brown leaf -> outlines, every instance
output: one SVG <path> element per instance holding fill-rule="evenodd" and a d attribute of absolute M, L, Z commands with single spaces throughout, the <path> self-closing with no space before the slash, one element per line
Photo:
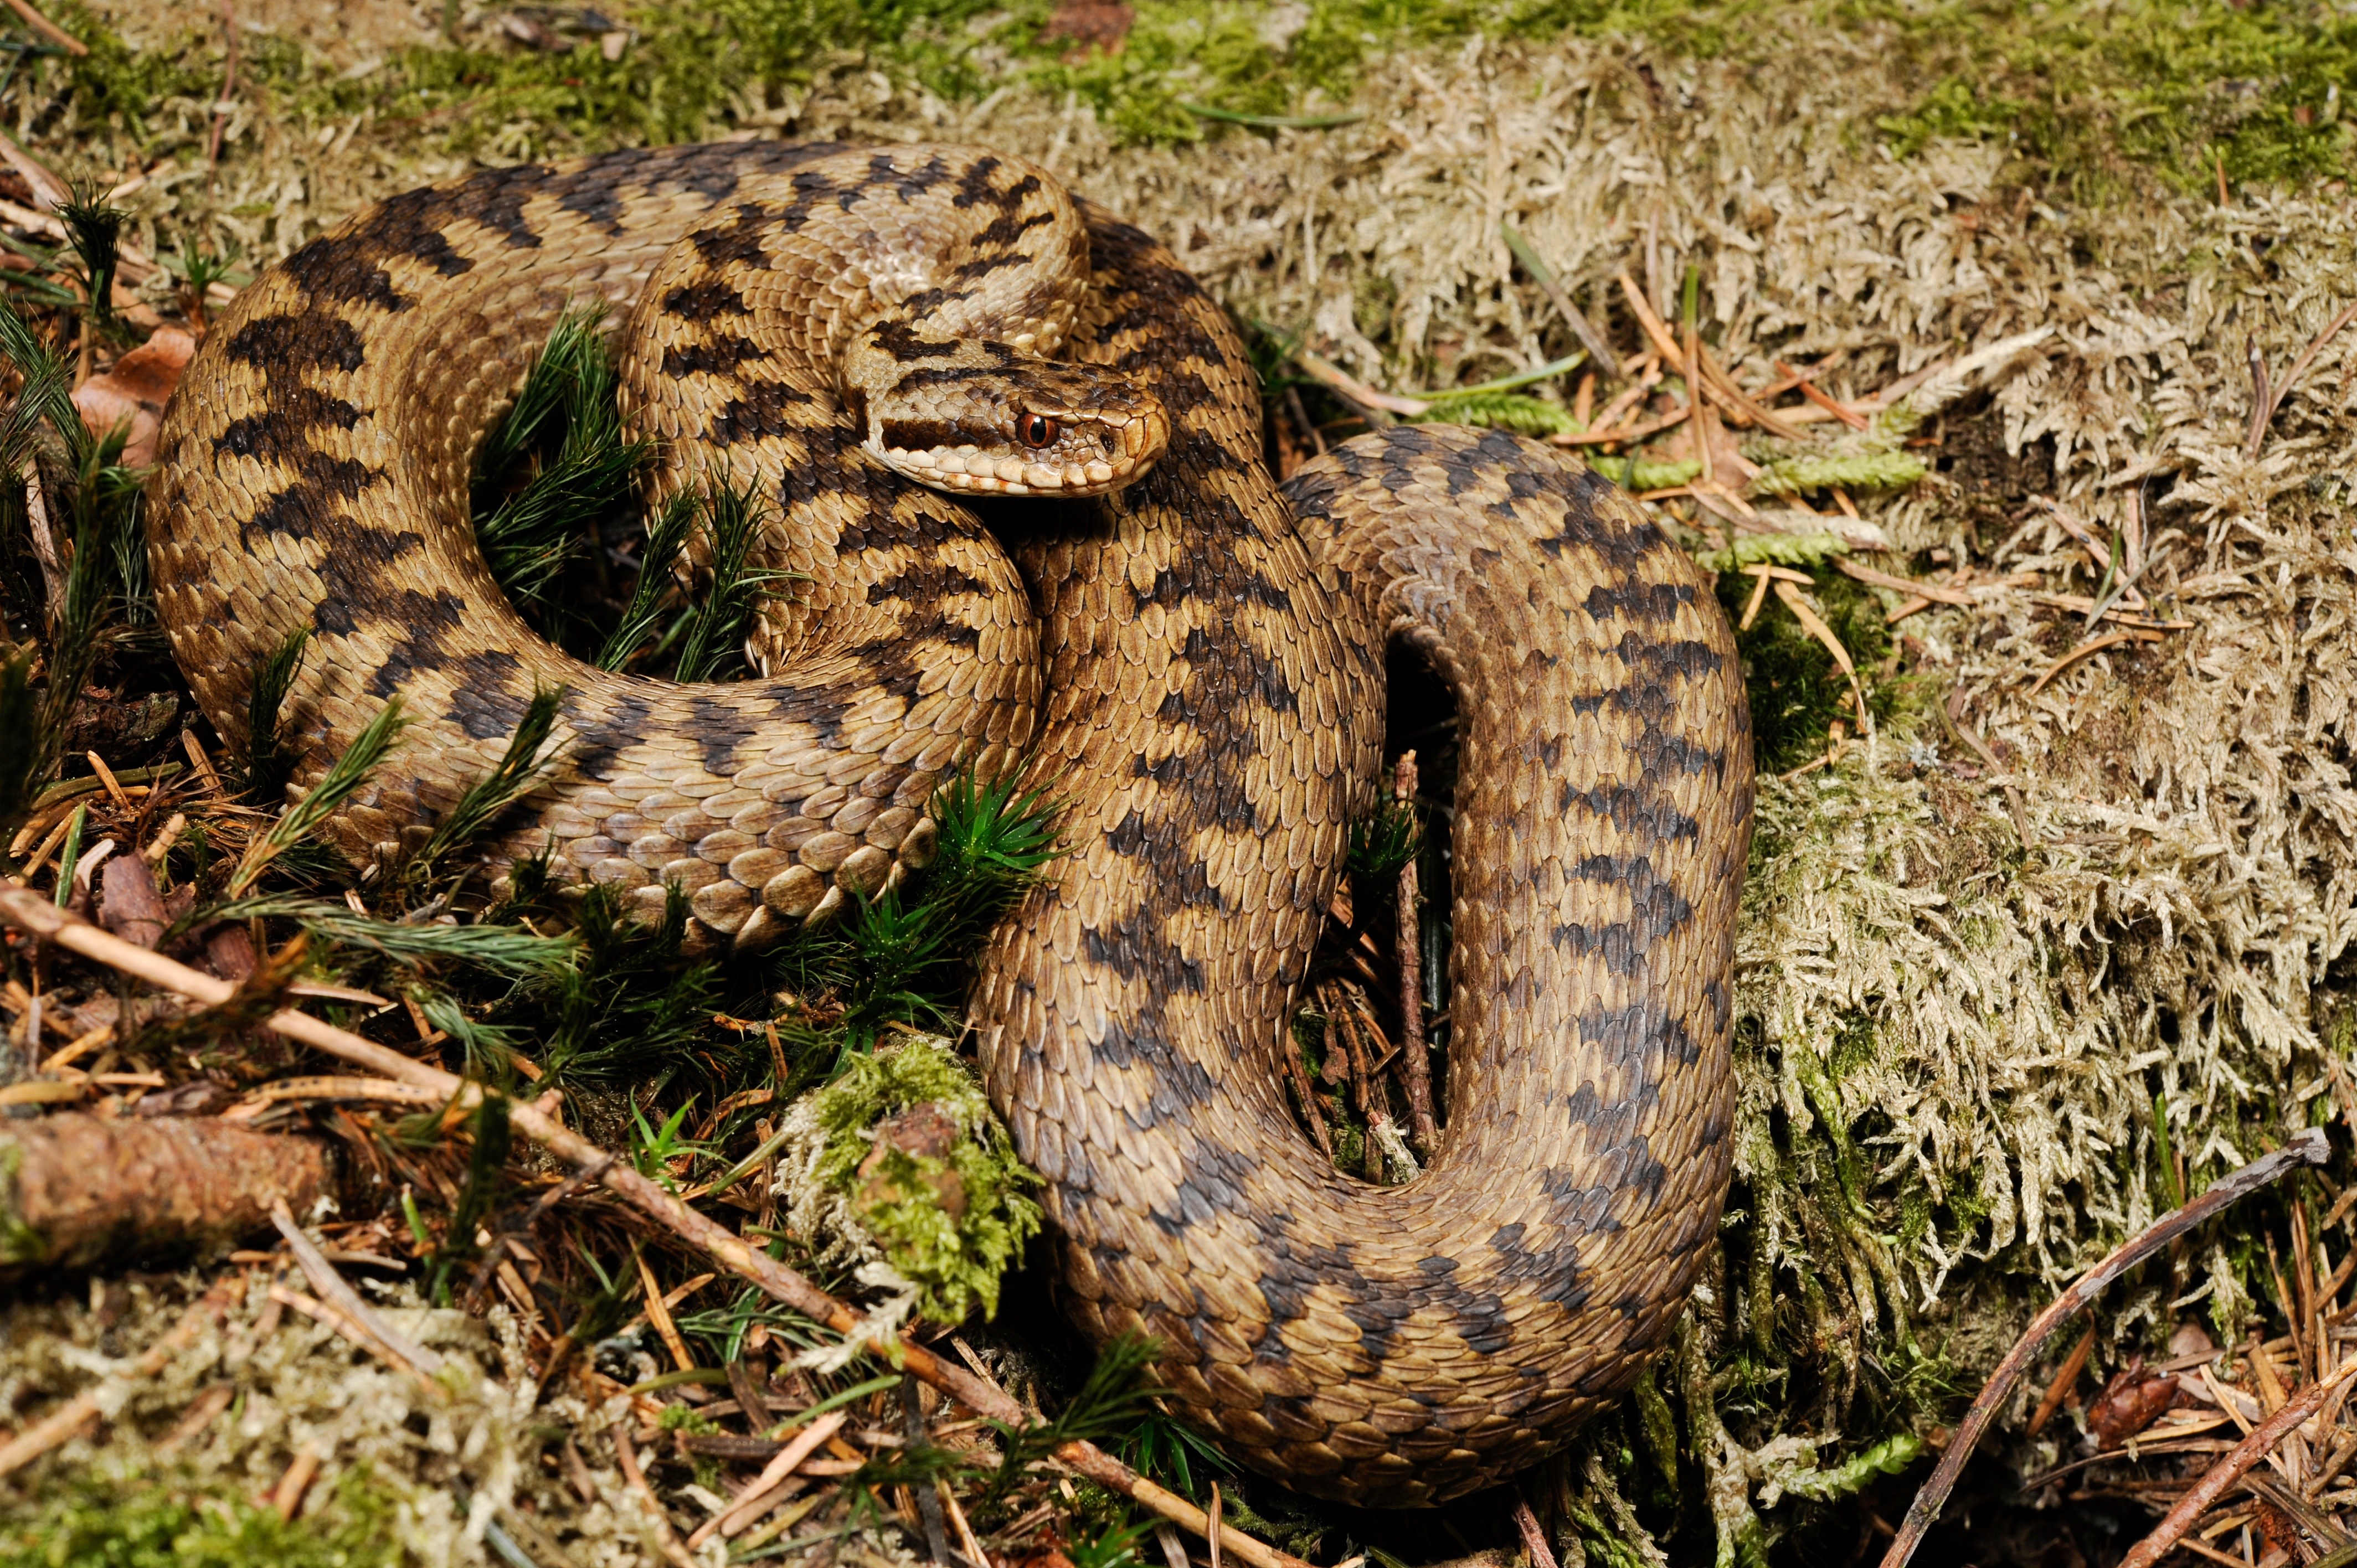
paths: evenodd
<path fill-rule="evenodd" d="M 2140 1357 L 2113 1377 L 2088 1410 L 2087 1429 L 2101 1450 L 2111 1450 L 2147 1427 L 2177 1402 L 2179 1385 L 2177 1377 L 2147 1375 Z"/>
<path fill-rule="evenodd" d="M 102 867 L 100 923 L 104 929 L 142 948 L 153 950 L 170 922 L 149 866 L 136 854 L 114 856 Z"/>
<path fill-rule="evenodd" d="M 74 403 L 91 433 L 102 436 L 127 421 L 132 428 L 122 459 L 125 467 L 143 467 L 154 462 L 156 439 L 161 413 L 196 348 L 196 338 L 178 328 L 159 327 L 145 344 L 123 355 L 106 373 L 91 377 L 72 393 Z"/>
<path fill-rule="evenodd" d="M 1060 38 L 1071 40 L 1076 47 L 1066 55 L 1067 62 L 1083 59 L 1092 52 L 1119 53 L 1135 19 L 1134 8 L 1119 0 L 1061 0 L 1038 37 L 1043 43 Z"/>

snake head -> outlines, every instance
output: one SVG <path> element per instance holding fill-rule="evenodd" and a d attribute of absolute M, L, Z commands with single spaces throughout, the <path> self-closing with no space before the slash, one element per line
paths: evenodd
<path fill-rule="evenodd" d="M 968 343 L 953 362 L 903 367 L 883 386 L 845 388 L 845 401 L 868 452 L 889 467 L 929 488 L 956 493 L 1078 499 L 1112 493 L 1143 476 L 1168 446 L 1171 422 L 1160 400 L 1128 376 L 1107 367 L 1030 360 L 996 344 Z"/>

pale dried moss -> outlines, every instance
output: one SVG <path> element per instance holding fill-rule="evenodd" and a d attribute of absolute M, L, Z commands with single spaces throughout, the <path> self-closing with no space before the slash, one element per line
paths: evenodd
<path fill-rule="evenodd" d="M 1247 320 L 1301 330 L 1360 375 L 1408 387 L 1537 365 L 1568 343 L 1496 235 L 1501 220 L 1520 227 L 1583 300 L 1608 303 L 1616 269 L 1673 280 L 1694 263 L 1722 356 L 1756 381 L 1768 356 L 1845 355 L 1825 381 L 1842 395 L 2023 331 L 2053 329 L 1985 381 L 2007 447 L 2050 441 L 2060 499 L 2110 530 L 2149 480 L 2156 598 L 2198 625 L 2158 647 L 2099 653 L 2032 695 L 2030 684 L 2080 633 L 2025 593 L 1907 622 L 1921 672 L 2006 761 L 1993 778 L 1925 712 L 1815 775 L 1762 786 L 1760 842 L 1740 936 L 1738 1208 L 1695 1325 L 1731 1430 L 1707 1459 L 1726 1545 L 1761 1539 L 1748 1495 L 1775 1466 L 1743 1456 L 1803 1421 L 1849 1435 L 1821 1460 L 1902 1428 L 1975 1385 L 2035 1298 L 2164 1207 L 2153 1147 L 2155 1094 L 2197 1178 L 2213 1176 L 2323 1112 L 2319 1004 L 2357 909 L 2357 799 L 2350 777 L 2352 542 L 2345 500 L 2357 484 L 2357 332 L 2335 341 L 2294 390 L 2257 459 L 2243 456 L 2251 342 L 2280 371 L 2357 286 L 2357 232 L 2340 192 L 2153 198 L 2102 210 L 2059 210 L 2005 185 L 1999 149 L 1936 141 L 1905 162 L 1878 148 L 1865 116 L 1906 94 L 1878 39 L 1797 29 L 1788 50 L 1738 69 L 1652 58 L 1641 74 L 1627 45 L 1587 41 L 1397 56 L 1370 70 L 1355 127 L 1173 149 L 1116 148 L 1081 107 L 1015 91 L 978 107 L 949 104 L 851 67 L 741 113 L 743 131 L 788 136 L 970 137 L 1032 155 L 1164 240 Z M 429 144 L 315 139 L 266 125 L 209 195 L 199 176 L 140 196 L 143 221 L 216 223 L 274 254 L 362 201 L 456 166 Z M 2089 593 L 2095 573 L 2052 524 L 1996 520 L 1935 477 L 1873 513 L 1904 549 L 1975 542 L 1999 571 L 2044 571 L 2050 588 Z M 2222 1253 L 2187 1282 L 2230 1321 L 2246 1303 Z M 2127 1337 L 2178 1311 L 2150 1288 L 2109 1320 Z M 165 36 L 168 7 L 123 5 L 113 13 Z M 515 157 L 538 151 L 533 126 L 516 124 L 496 145 Z M 1754 1308 L 1782 1302 L 1774 1334 Z"/>
<path fill-rule="evenodd" d="M 566 1434 L 600 1432 L 624 1410 L 593 1408 L 566 1389 L 531 1407 L 531 1378 L 504 1307 L 493 1306 L 487 1321 L 413 1305 L 406 1286 L 381 1297 L 394 1325 L 447 1358 L 448 1397 L 429 1401 L 414 1383 L 296 1311 L 278 1312 L 275 1330 L 264 1336 L 269 1273 L 253 1270 L 227 1316 L 152 1380 L 122 1375 L 124 1365 L 172 1328 L 202 1282 L 136 1281 L 110 1288 L 122 1294 L 108 1312 L 74 1299 L 13 1305 L 0 1320 L 0 1401 L 32 1412 L 96 1381 L 108 1419 L 93 1433 L 70 1440 L 20 1477 L 0 1512 L 0 1560 L 46 1562 L 59 1544 L 59 1508 L 68 1502 L 84 1513 L 85 1541 L 102 1530 L 109 1494 L 127 1523 L 170 1499 L 187 1500 L 219 1521 L 229 1505 L 268 1499 L 301 1447 L 309 1446 L 322 1460 L 290 1536 L 260 1538 L 311 1545 L 348 1539 L 357 1522 L 377 1549 L 366 1562 L 436 1564 L 487 1563 L 486 1530 L 517 1531 L 517 1513 L 558 1541 L 579 1568 L 617 1568 L 651 1559 L 647 1516 L 598 1442 L 579 1444 L 596 1497 L 586 1505 L 555 1459 Z M 230 1389 L 234 1402 L 166 1456 L 155 1448 L 213 1388 Z"/>

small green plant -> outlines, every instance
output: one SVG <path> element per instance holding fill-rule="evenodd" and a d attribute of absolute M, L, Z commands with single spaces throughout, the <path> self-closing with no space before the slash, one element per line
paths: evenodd
<path fill-rule="evenodd" d="M 242 897 L 274 861 L 306 838 L 363 786 L 393 746 L 405 723 L 398 696 L 389 699 L 372 720 L 358 734 L 318 782 L 301 800 L 287 806 L 267 832 L 254 841 L 230 878 L 226 890 L 229 898 Z"/>
<path fill-rule="evenodd" d="M 78 261 L 88 320 L 95 328 L 112 328 L 115 320 L 112 292 L 120 258 L 121 235 L 131 213 L 106 203 L 103 186 L 92 178 L 74 181 L 69 199 L 56 209 L 66 231 L 68 242 Z"/>
<path fill-rule="evenodd" d="M 710 579 L 704 595 L 691 611 L 680 639 L 675 680 L 683 682 L 732 679 L 745 672 L 742 647 L 761 587 L 782 574 L 751 570 L 749 559 L 762 513 L 758 490 L 750 486 L 740 489 L 724 480 L 716 482 L 703 496 L 700 508 L 703 527 L 710 550 Z"/>
<path fill-rule="evenodd" d="M 519 721 L 500 761 L 483 778 L 471 786 L 442 818 L 426 840 L 401 868 L 401 881 L 411 888 L 424 888 L 432 883 L 442 862 L 465 849 L 544 780 L 554 759 L 545 748 L 565 694 L 561 688 L 537 688 Z"/>
<path fill-rule="evenodd" d="M 845 918 L 788 942 L 773 962 L 780 976 L 802 993 L 828 992 L 841 1004 L 840 1034 L 848 1049 L 866 1050 L 886 1026 L 897 1023 L 948 1024 L 963 996 L 967 963 L 997 918 L 1060 852 L 1054 828 L 1055 805 L 1042 789 L 1023 790 L 1011 778 L 982 782 L 966 769 L 943 787 L 933 802 L 936 844 L 932 862 L 906 893 L 896 887 L 856 901 Z"/>
<path fill-rule="evenodd" d="M 512 1142 L 508 1101 L 497 1093 L 485 1093 L 474 1119 L 468 1172 L 439 1245 L 434 1250 L 427 1275 L 427 1294 L 438 1305 L 449 1305 L 452 1279 L 481 1252 L 475 1240 L 478 1231 L 491 1216 L 506 1183 L 504 1170 Z"/>
<path fill-rule="evenodd" d="M 601 670 L 617 671 L 626 668 L 643 651 L 670 611 L 667 605 L 676 596 L 673 573 L 696 522 L 697 497 L 684 492 L 672 497 L 650 526 L 630 599 L 619 623 L 608 638 L 594 661 Z M 672 639 L 668 635 L 656 644 L 657 653 Z"/>
<path fill-rule="evenodd" d="M 248 688 L 248 738 L 245 761 L 245 796 L 254 803 L 267 803 L 281 797 L 299 757 L 284 741 L 281 726 L 285 704 L 304 660 L 311 634 L 308 628 L 299 628 L 287 635 L 256 667 Z"/>
<path fill-rule="evenodd" d="M 595 545 L 596 526 L 625 500 L 630 481 L 652 450 L 650 443 L 624 439 L 616 397 L 617 377 L 603 329 L 605 310 L 601 305 L 560 315 L 512 409 L 479 455 L 473 494 L 479 542 L 494 578 L 518 604 L 546 617 L 557 608 L 550 598 L 565 566 Z"/>

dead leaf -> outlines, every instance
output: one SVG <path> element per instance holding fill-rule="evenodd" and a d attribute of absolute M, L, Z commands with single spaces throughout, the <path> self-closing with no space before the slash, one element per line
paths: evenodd
<path fill-rule="evenodd" d="M 105 929 L 142 948 L 153 950 L 169 924 L 164 903 L 157 891 L 150 867 L 136 854 L 112 858 L 102 869 L 100 922 Z"/>
<path fill-rule="evenodd" d="M 152 464 L 161 413 L 196 348 L 196 338 L 178 328 L 161 327 L 141 346 L 123 355 L 106 373 L 92 377 L 71 394 L 85 424 L 94 435 L 102 436 L 128 421 L 131 429 L 122 460 L 128 467 Z"/>
<path fill-rule="evenodd" d="M 2149 1425 L 2177 1402 L 2179 1383 L 2174 1376 L 2147 1374 L 2140 1358 L 2113 1376 L 2096 1400 L 2088 1407 L 2087 1430 L 2101 1450 L 2112 1450 Z"/>
<path fill-rule="evenodd" d="M 1065 56 L 1068 63 L 1097 51 L 1109 55 L 1120 52 L 1135 17 L 1132 6 L 1118 0 L 1061 0 L 1039 36 L 1041 42 L 1062 38 L 1072 40 L 1076 47 Z"/>

